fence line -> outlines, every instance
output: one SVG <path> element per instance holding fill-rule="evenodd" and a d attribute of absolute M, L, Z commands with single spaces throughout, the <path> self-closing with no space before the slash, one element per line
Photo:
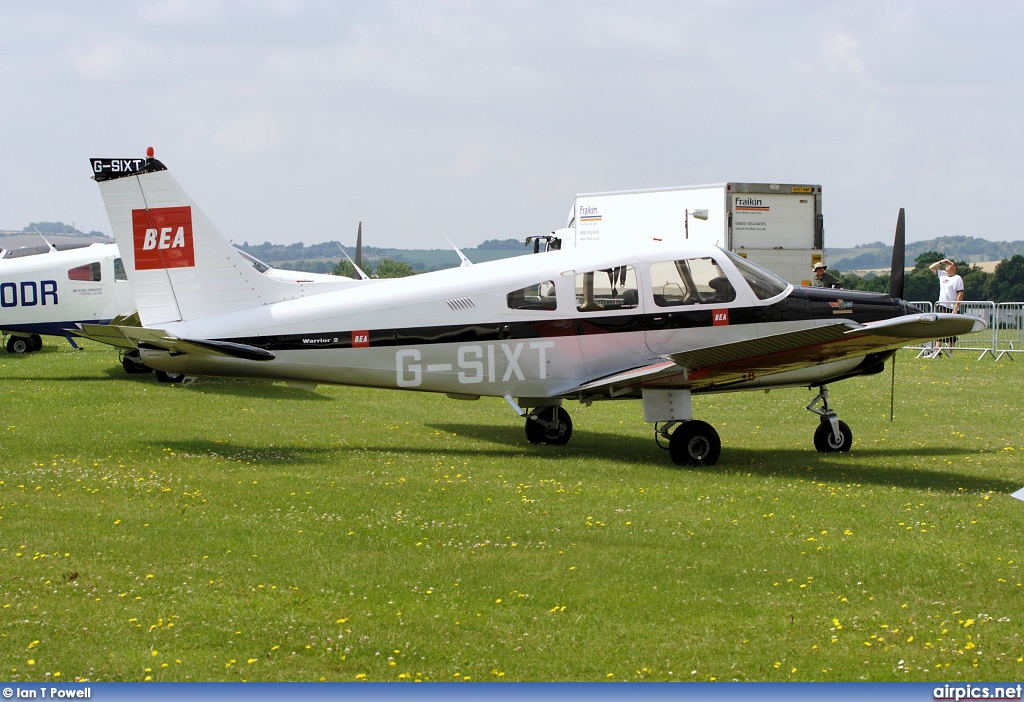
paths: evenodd
<path fill-rule="evenodd" d="M 940 355 L 951 356 L 954 351 L 979 351 L 978 360 L 989 354 L 995 361 L 1005 356 L 1012 361 L 1014 352 L 1024 351 L 1024 302 L 995 303 L 990 301 L 960 301 L 958 309 L 959 313 L 984 321 L 988 325 L 986 329 L 959 337 L 951 344 L 946 340 L 942 340 L 903 347 L 918 351 L 918 357 L 936 357 Z M 944 309 L 939 303 L 928 301 L 914 301 L 910 302 L 924 312 L 940 312 Z"/>

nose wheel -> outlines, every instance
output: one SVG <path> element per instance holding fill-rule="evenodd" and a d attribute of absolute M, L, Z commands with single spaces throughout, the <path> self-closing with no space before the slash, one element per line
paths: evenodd
<path fill-rule="evenodd" d="M 825 386 L 821 386 L 818 394 L 806 408 L 810 411 L 820 416 L 820 422 L 814 433 L 814 445 L 817 451 L 825 453 L 834 452 L 849 452 L 853 440 L 851 428 L 844 422 L 838 419 L 837 415 L 830 407 L 828 401 L 828 391 Z M 816 406 L 820 401 L 821 407 Z"/>

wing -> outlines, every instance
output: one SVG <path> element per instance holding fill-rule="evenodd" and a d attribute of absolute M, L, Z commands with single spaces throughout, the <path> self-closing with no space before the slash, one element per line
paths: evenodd
<path fill-rule="evenodd" d="M 850 322 L 836 323 L 669 354 L 660 362 L 624 370 L 587 383 L 567 392 L 563 396 L 599 393 L 620 396 L 642 387 L 681 387 L 695 389 L 726 385 L 817 365 L 898 349 L 911 343 L 961 335 L 985 329 L 985 322 L 963 315 L 941 314 L 920 314 L 904 316 L 865 324 Z"/>
<path fill-rule="evenodd" d="M 224 355 L 249 360 L 263 361 L 275 359 L 275 354 L 265 349 L 239 343 L 215 340 L 180 339 L 158 329 L 124 326 L 83 324 L 81 330 L 68 330 L 74 335 L 121 348 L 132 348 L 168 351 L 172 354 L 209 354 Z"/>

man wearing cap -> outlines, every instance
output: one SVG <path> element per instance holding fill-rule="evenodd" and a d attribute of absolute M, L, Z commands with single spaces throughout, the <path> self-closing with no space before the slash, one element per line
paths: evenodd
<path fill-rule="evenodd" d="M 832 274 L 827 272 L 827 267 L 823 262 L 819 261 L 814 264 L 813 269 L 814 276 L 810 283 L 812 287 L 834 288 L 838 289 L 842 288 L 842 281 Z"/>
<path fill-rule="evenodd" d="M 931 271 L 937 274 L 940 284 L 940 292 L 938 304 L 940 311 L 958 313 L 960 304 L 964 295 L 964 283 L 962 277 L 957 274 L 957 266 L 955 262 L 949 259 L 943 259 L 934 263 L 929 267 Z"/>
<path fill-rule="evenodd" d="M 964 295 L 964 284 L 961 276 L 957 275 L 957 264 L 950 259 L 943 259 L 930 265 L 930 270 L 937 274 L 940 284 L 939 299 L 936 305 L 936 311 L 957 314 Z M 950 356 L 954 345 L 958 339 L 957 337 L 950 337 L 945 339 L 937 340 L 933 345 L 934 350 L 930 357 L 939 357 L 943 353 L 942 342 L 947 344 L 946 354 Z"/>

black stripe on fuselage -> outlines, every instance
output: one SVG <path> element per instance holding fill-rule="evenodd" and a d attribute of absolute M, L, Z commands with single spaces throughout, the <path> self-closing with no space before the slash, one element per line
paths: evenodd
<path fill-rule="evenodd" d="M 536 319 L 473 324 L 355 330 L 308 334 L 272 335 L 222 339 L 273 351 L 326 348 L 333 349 L 348 349 L 361 347 L 416 346 L 453 343 L 466 344 L 522 339 L 706 328 L 713 326 L 713 312 L 718 309 L 728 309 L 728 326 L 815 320 L 849 321 L 867 323 L 905 314 L 899 303 L 885 294 L 798 287 L 785 298 L 771 305 L 747 307 L 716 307 L 711 304 L 696 306 L 658 307 L 644 314 L 586 314 L 565 318 L 550 317 L 548 312 L 538 314 Z M 354 343 L 354 338 L 368 333 L 368 343 Z"/>

